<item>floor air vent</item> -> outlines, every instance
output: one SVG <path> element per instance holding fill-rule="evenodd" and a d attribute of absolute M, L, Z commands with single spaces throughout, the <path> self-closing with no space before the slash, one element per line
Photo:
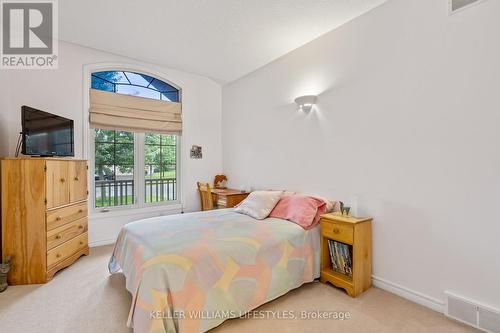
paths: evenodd
<path fill-rule="evenodd" d="M 489 308 L 478 303 L 456 295 L 446 292 L 447 305 L 445 314 L 449 317 L 484 331 L 492 333 L 500 333 L 500 312 Z"/>
<path fill-rule="evenodd" d="M 450 13 L 454 13 L 461 10 L 473 5 L 481 2 L 485 0 L 449 0 L 450 6 L 449 4 L 450 9 Z"/>

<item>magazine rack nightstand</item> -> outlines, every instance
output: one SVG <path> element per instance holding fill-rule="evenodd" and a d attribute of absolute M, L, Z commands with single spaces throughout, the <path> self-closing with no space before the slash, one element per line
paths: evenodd
<path fill-rule="evenodd" d="M 320 281 L 324 283 L 328 282 L 337 287 L 345 289 L 348 294 L 352 297 L 356 297 L 363 292 L 370 288 L 371 284 L 371 228 L 372 218 L 357 218 L 350 216 L 341 215 L 340 213 L 323 214 L 320 221 L 321 227 L 321 274 Z M 338 257 L 338 252 L 331 251 L 331 247 L 334 242 L 337 242 L 346 249 L 349 249 L 349 260 L 344 261 L 349 263 L 349 269 L 353 275 L 344 274 L 335 268 L 332 262 L 332 257 Z"/>

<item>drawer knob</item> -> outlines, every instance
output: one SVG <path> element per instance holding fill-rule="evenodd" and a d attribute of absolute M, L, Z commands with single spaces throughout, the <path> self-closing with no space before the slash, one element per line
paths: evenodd
<path fill-rule="evenodd" d="M 60 181 L 63 183 L 66 181 L 65 178 L 61 178 Z"/>
<path fill-rule="evenodd" d="M 337 228 L 334 228 L 333 231 L 336 235 L 337 234 L 341 231 Z"/>
<path fill-rule="evenodd" d="M 82 245 L 85 243 L 82 241 L 80 241 L 79 244 Z"/>
<path fill-rule="evenodd" d="M 59 253 L 57 253 L 56 256 L 58 258 L 60 258 L 62 255 Z"/>
<path fill-rule="evenodd" d="M 57 239 L 61 239 L 61 235 L 59 234 L 57 234 L 55 238 Z"/>
<path fill-rule="evenodd" d="M 57 216 L 56 219 L 56 221 L 60 221 L 62 218 L 59 216 Z"/>
<path fill-rule="evenodd" d="M 79 209 L 78 213 L 83 213 L 83 209 Z"/>
<path fill-rule="evenodd" d="M 76 181 L 79 181 L 80 180 L 79 177 L 74 177 L 75 182 Z"/>
<path fill-rule="evenodd" d="M 83 229 L 84 228 L 83 225 L 79 225 L 78 227 L 79 229 Z"/>

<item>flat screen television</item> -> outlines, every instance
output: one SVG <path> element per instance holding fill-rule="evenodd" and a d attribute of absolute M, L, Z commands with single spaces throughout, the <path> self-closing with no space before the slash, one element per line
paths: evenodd
<path fill-rule="evenodd" d="M 25 155 L 48 156 L 74 156 L 74 124 L 72 120 L 26 106 L 22 106 L 22 139 L 23 145 L 22 153 Z"/>

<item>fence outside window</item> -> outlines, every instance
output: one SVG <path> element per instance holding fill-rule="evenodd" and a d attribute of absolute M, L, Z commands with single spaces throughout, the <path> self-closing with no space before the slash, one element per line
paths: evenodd
<path fill-rule="evenodd" d="M 99 208 L 117 206 L 130 205 L 134 204 L 135 192 L 136 190 L 134 180 L 129 179 L 125 180 L 95 180 L 95 207 Z M 146 203 L 159 203 L 167 201 L 173 201 L 177 200 L 177 180 L 174 178 L 168 178 L 164 179 L 145 179 L 145 193 Z"/>

